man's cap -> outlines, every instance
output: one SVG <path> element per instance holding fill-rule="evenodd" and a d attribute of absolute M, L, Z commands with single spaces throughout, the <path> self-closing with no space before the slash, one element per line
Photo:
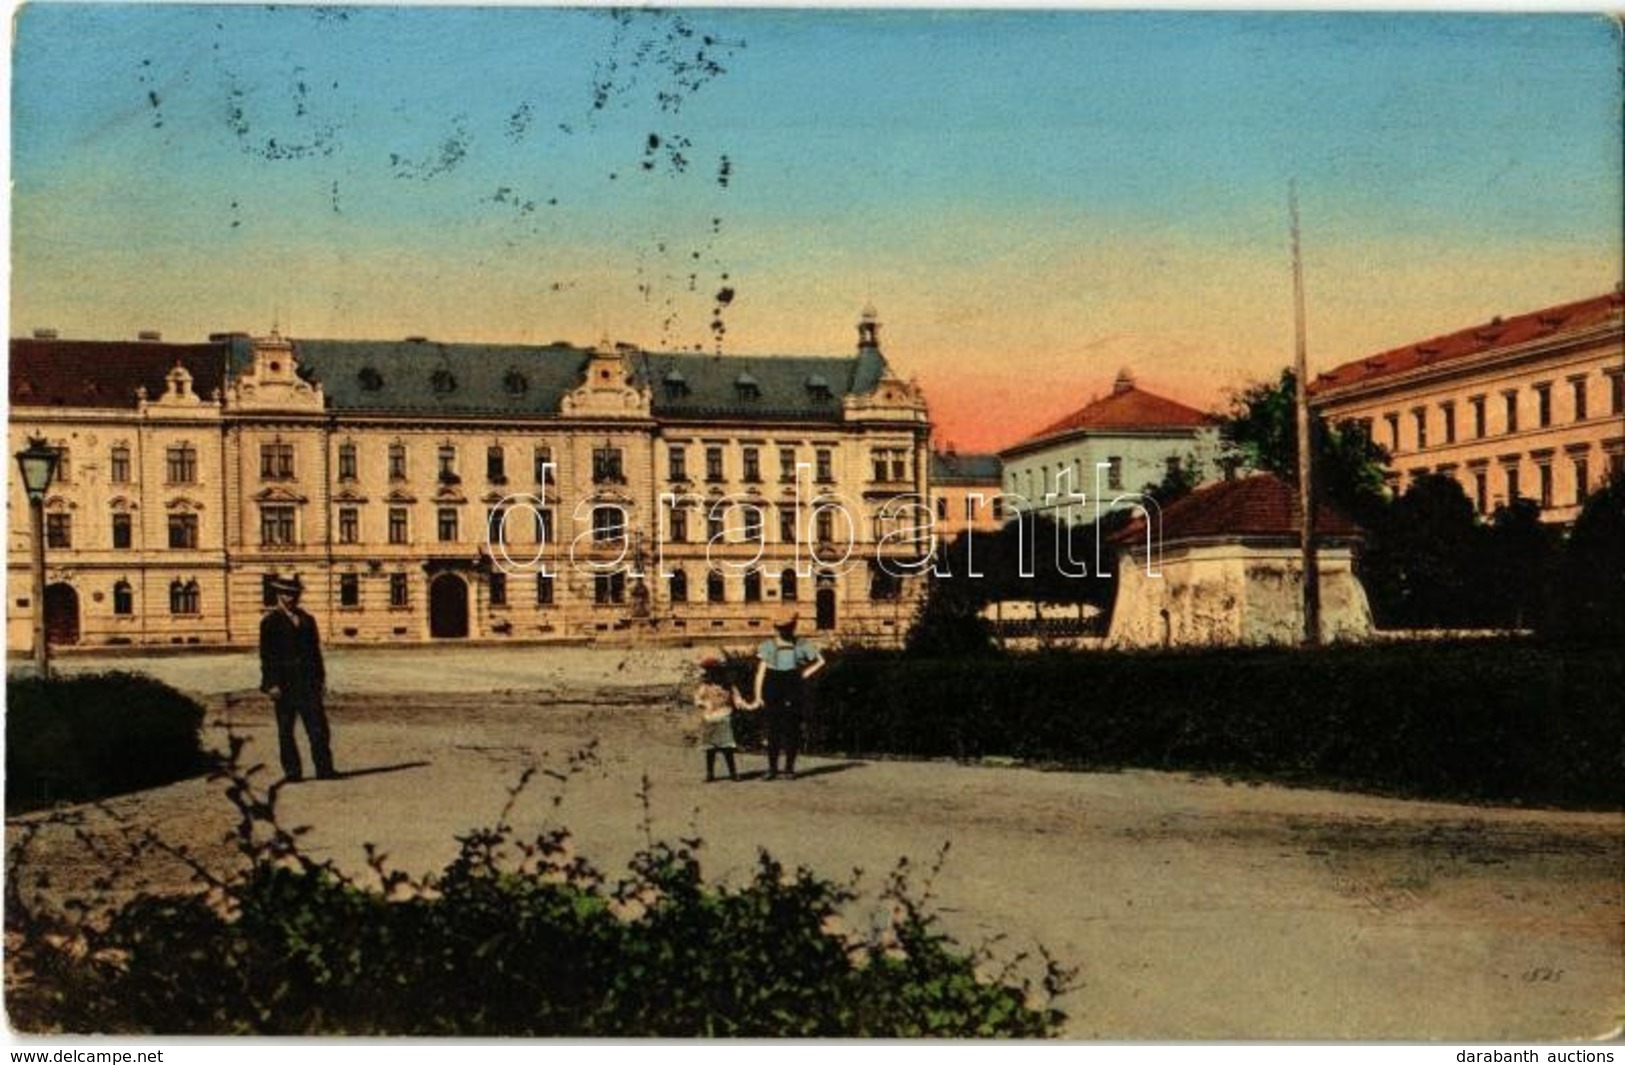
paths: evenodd
<path fill-rule="evenodd" d="M 281 594 L 297 594 L 303 591 L 302 580 L 295 574 L 291 577 L 272 576 L 269 580 L 269 585 L 274 592 Z"/>
<path fill-rule="evenodd" d="M 775 628 L 787 628 L 795 626 L 799 620 L 799 614 L 796 608 L 787 606 L 779 609 L 775 614 L 772 622 Z"/>

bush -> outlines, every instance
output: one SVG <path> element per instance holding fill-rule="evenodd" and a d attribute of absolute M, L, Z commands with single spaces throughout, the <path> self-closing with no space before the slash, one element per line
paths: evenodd
<path fill-rule="evenodd" d="M 13 814 L 63 801 L 81 802 L 156 786 L 199 774 L 209 767 L 199 739 L 204 710 L 196 701 L 148 676 L 120 671 L 49 680 L 30 678 L 7 681 L 6 744 L 6 811 Z"/>
<path fill-rule="evenodd" d="M 963 953 L 943 934 L 910 889 L 907 866 L 900 866 L 883 891 L 884 919 L 852 931 L 842 923 L 856 893 L 801 868 L 791 873 L 763 852 L 752 881 L 739 888 L 708 885 L 701 876 L 698 840 L 652 844 L 633 859 L 628 876 L 612 882 L 575 854 L 568 832 L 558 828 L 523 841 L 505 821 L 461 838 L 458 856 L 440 873 L 416 882 L 368 851 L 378 884 L 365 886 L 300 852 L 297 835 L 275 822 L 276 785 L 263 797 L 233 771 L 229 793 L 242 815 L 237 835 L 246 860 L 242 874 L 221 880 L 204 873 L 209 891 L 180 897 L 141 895 L 98 919 L 84 918 L 81 904 L 45 909 L 18 884 L 28 845 L 26 836 L 12 849 L 6 913 L 13 985 L 9 998 L 12 1022 L 26 1031 L 174 1034 L 653 1037 L 1029 1037 L 1055 1034 L 1064 1016 L 1041 1000 L 1066 990 L 1070 976 L 1046 957 L 1040 987 L 1010 981 L 1018 959 L 989 981 L 976 973 L 988 956 Z"/>
<path fill-rule="evenodd" d="M 918 660 L 886 652 L 849 653 L 834 663 L 820 684 L 815 735 L 823 749 L 848 753 L 967 759 L 995 756 L 1076 767 L 1190 770 L 1436 798 L 1616 807 L 1625 760 L 1621 747 L 1625 718 L 1617 693 L 1625 689 L 1625 651 L 1499 640 L 1331 647 L 1313 651 L 1286 649 L 1059 653 L 991 658 Z"/>

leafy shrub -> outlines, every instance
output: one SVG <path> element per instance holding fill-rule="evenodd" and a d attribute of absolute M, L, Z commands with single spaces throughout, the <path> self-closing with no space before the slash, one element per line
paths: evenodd
<path fill-rule="evenodd" d="M 196 701 L 149 676 L 125 672 L 109 672 L 48 680 L 33 678 L 7 680 L 6 744 L 6 808 L 9 815 L 61 801 L 80 802 L 157 786 L 200 773 L 209 766 L 198 737 L 205 711 Z"/>
<path fill-rule="evenodd" d="M 1624 766 L 1625 715 L 1617 694 L 1625 688 L 1625 652 L 1618 648 L 1582 648 L 1500 640 L 1330 647 L 1314 651 L 1287 649 L 1059 653 L 988 658 L 916 659 L 888 652 L 847 653 L 821 678 L 814 735 L 822 749 L 857 754 L 970 759 L 993 756 L 1080 767 L 1192 770 L 1429 797 L 1615 807 Z"/>
<path fill-rule="evenodd" d="M 990 958 L 958 950 L 910 890 L 907 866 L 900 866 L 883 891 L 884 918 L 861 930 L 842 925 L 855 891 L 761 855 L 753 880 L 741 887 L 713 886 L 702 880 L 698 840 L 651 844 L 633 859 L 626 877 L 612 882 L 575 853 L 568 831 L 556 828 L 524 841 L 506 821 L 512 802 L 494 827 L 460 837 L 459 855 L 441 872 L 418 881 L 388 868 L 384 855 L 368 851 L 376 884 L 363 884 L 300 852 L 297 835 L 275 821 L 276 784 L 262 797 L 233 769 L 228 792 L 240 812 L 238 843 L 246 861 L 240 874 L 222 878 L 197 868 L 208 890 L 181 896 L 140 895 L 92 919 L 83 903 L 49 908 L 18 882 L 29 844 L 27 833 L 12 849 L 6 913 L 13 981 L 8 1002 L 13 1023 L 28 1031 L 174 1034 L 657 1037 L 1023 1037 L 1055 1034 L 1064 1016 L 1044 1001 L 1066 990 L 1070 976 L 1046 956 L 1039 987 L 1012 979 L 1020 957 L 989 980 L 976 972 Z M 150 834 L 131 854 L 163 846 Z"/>

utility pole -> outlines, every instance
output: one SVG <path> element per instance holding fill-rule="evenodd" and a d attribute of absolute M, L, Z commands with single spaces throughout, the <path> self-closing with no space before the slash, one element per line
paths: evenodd
<path fill-rule="evenodd" d="M 1315 536 L 1315 499 L 1312 463 L 1312 438 L 1308 394 L 1306 320 L 1296 183 L 1294 179 L 1289 188 L 1295 323 L 1295 390 L 1298 490 L 1301 517 L 1300 522 L 1301 567 L 1303 576 L 1303 646 L 1312 647 L 1321 644 L 1320 589 Z"/>

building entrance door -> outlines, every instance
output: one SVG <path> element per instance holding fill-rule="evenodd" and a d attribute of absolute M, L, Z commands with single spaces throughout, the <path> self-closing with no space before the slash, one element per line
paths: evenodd
<path fill-rule="evenodd" d="M 443 573 L 433 578 L 430 587 L 430 635 L 434 638 L 467 638 L 469 631 L 468 587 L 462 578 L 454 574 Z"/>
<path fill-rule="evenodd" d="M 821 631 L 830 631 L 836 629 L 837 623 L 836 590 L 832 585 L 826 585 L 821 583 L 816 592 L 816 628 Z"/>
<path fill-rule="evenodd" d="M 47 586 L 45 593 L 45 621 L 47 644 L 66 645 L 76 644 L 80 638 L 79 600 L 76 590 L 70 584 L 58 583 Z"/>

